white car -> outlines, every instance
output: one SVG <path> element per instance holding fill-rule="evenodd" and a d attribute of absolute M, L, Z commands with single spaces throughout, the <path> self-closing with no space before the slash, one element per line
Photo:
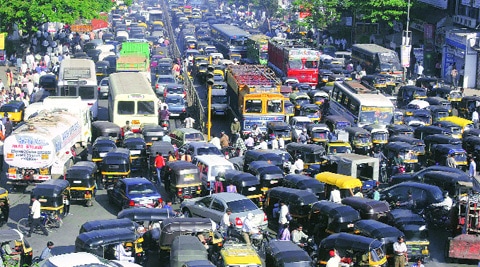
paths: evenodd
<path fill-rule="evenodd" d="M 41 267 L 65 267 L 88 266 L 95 266 L 118 267 L 141 267 L 141 265 L 125 261 L 116 261 L 118 260 L 111 261 L 107 260 L 86 252 L 79 252 L 75 253 L 71 253 L 53 256 L 35 265 Z"/>

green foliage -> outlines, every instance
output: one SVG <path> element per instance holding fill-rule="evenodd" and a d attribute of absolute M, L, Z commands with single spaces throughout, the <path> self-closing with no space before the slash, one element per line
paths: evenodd
<path fill-rule="evenodd" d="M 297 21 L 297 26 L 309 28 L 324 29 L 331 25 L 335 23 L 340 19 L 341 15 L 341 11 L 351 6 L 352 3 L 351 0 L 295 0 L 292 2 L 293 12 L 310 12 L 311 15 L 307 17 L 302 21 Z"/>
<path fill-rule="evenodd" d="M 0 0 L 0 29 L 2 31 L 12 32 L 14 24 L 18 26 L 18 29 L 28 33 L 36 31 L 39 26 L 47 22 L 73 23 L 80 18 L 87 19 L 97 18 L 100 12 L 108 12 L 113 4 L 110 0 L 31 0 L 27 1 L 21 0 Z"/>
<path fill-rule="evenodd" d="M 377 22 L 386 22 L 391 26 L 393 25 L 393 21 L 398 20 L 406 14 L 407 12 L 408 1 L 402 0 L 356 0 L 355 3 L 356 12 L 362 16 L 362 20 L 376 23 Z"/>

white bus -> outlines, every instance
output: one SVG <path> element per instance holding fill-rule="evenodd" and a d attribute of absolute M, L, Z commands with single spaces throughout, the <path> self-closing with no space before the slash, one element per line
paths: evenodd
<path fill-rule="evenodd" d="M 341 115 L 351 122 L 352 125 L 361 127 L 372 124 L 385 125 L 391 124 L 394 112 L 394 107 L 391 101 L 385 96 L 369 89 L 357 81 L 339 81 L 334 83 L 334 86 L 331 92 L 330 111 L 332 115 Z"/>
<path fill-rule="evenodd" d="M 109 120 L 121 127 L 125 125 L 126 121 L 130 121 L 132 131 L 137 132 L 140 128 L 141 124 L 158 124 L 158 114 L 159 106 L 158 99 L 150 84 L 144 74 L 136 72 L 123 72 L 121 73 L 114 73 L 109 76 L 109 89 L 108 104 Z"/>
<path fill-rule="evenodd" d="M 58 85 L 57 96 L 80 96 L 83 102 L 86 102 L 90 107 L 92 120 L 96 120 L 98 117 L 98 89 L 95 64 L 92 60 L 86 59 L 66 59 L 61 61 L 60 67 Z"/>

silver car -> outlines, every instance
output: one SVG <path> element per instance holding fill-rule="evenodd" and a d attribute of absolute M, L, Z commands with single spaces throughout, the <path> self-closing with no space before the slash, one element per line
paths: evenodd
<path fill-rule="evenodd" d="M 181 210 L 186 217 L 197 217 L 210 218 L 219 225 L 222 217 L 225 213 L 227 208 L 231 208 L 232 212 L 230 216 L 230 222 L 239 229 L 243 227 L 243 222 L 249 212 L 254 215 L 254 225 L 260 229 L 266 229 L 268 225 L 267 217 L 266 216 L 262 209 L 258 208 L 254 202 L 241 194 L 235 193 L 228 193 L 218 193 L 203 197 L 189 199 L 185 199 L 182 203 L 180 207 Z"/>
<path fill-rule="evenodd" d="M 99 82 L 98 89 L 98 94 L 99 98 L 106 98 L 108 97 L 109 89 L 109 79 L 110 78 L 106 77 Z"/>

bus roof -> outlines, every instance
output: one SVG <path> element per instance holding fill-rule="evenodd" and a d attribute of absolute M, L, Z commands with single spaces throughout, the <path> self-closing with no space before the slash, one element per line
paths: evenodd
<path fill-rule="evenodd" d="M 155 94 L 147 80 L 144 74 L 137 72 L 123 72 L 119 73 L 114 73 L 110 74 L 109 79 L 111 93 L 114 97 L 117 95 L 126 94 L 124 95 L 137 94 L 142 94 L 155 95 Z"/>
<path fill-rule="evenodd" d="M 247 37 L 251 35 L 247 32 L 235 26 L 226 24 L 213 24 L 211 27 L 216 30 L 225 35 L 233 37 Z"/>
<path fill-rule="evenodd" d="M 377 53 L 388 52 L 392 52 L 392 50 L 386 48 L 376 44 L 354 44 L 352 47 L 352 51 L 356 50 L 354 49 L 369 51 L 367 52 Z"/>
<path fill-rule="evenodd" d="M 96 71 L 95 64 L 93 60 L 87 59 L 63 59 L 60 65 L 59 78 L 60 82 L 64 80 L 76 80 L 80 79 L 87 80 L 95 80 L 95 84 L 97 79 L 96 75 Z"/>

